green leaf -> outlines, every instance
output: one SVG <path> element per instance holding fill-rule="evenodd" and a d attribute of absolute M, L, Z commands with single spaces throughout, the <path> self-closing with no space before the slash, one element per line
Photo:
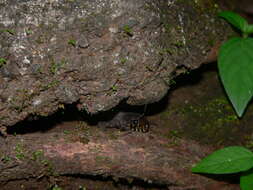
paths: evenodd
<path fill-rule="evenodd" d="M 249 150 L 245 148 L 237 146 L 232 146 L 216 151 L 210 155 L 205 158 L 194 167 L 192 168 L 192 172 L 198 173 L 219 174 L 224 174 L 235 173 L 245 171 L 253 167 L 253 153 Z"/>
<path fill-rule="evenodd" d="M 253 47 L 253 38 L 240 38 L 236 37 L 229 40 L 222 45 L 219 51 L 218 60 L 218 67 L 220 76 L 226 92 L 229 98 L 239 117 L 241 117 L 245 110 L 248 103 L 252 97 L 253 93 L 253 55 L 252 51 Z"/>
<path fill-rule="evenodd" d="M 68 44 L 74 46 L 75 47 L 77 43 L 77 41 L 73 39 L 70 39 L 68 42 Z"/>
<path fill-rule="evenodd" d="M 217 15 L 225 19 L 235 27 L 245 33 L 251 33 L 253 32 L 253 28 L 250 26 L 249 26 L 247 22 L 244 18 L 237 14 L 231 11 L 223 11 Z"/>
<path fill-rule="evenodd" d="M 0 57 L 0 69 L 2 65 L 3 66 L 5 63 L 6 65 L 7 60 L 3 58 Z"/>
<path fill-rule="evenodd" d="M 253 33 L 253 24 L 248 24 L 246 30 L 245 28 L 245 33 L 248 34 L 249 34 Z"/>
<path fill-rule="evenodd" d="M 253 171 L 252 169 L 248 171 L 243 173 L 240 178 L 240 186 L 242 190 L 252 190 L 253 188 Z"/>

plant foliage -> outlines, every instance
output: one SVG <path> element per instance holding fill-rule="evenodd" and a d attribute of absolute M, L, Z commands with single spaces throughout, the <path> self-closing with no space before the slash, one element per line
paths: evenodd
<path fill-rule="evenodd" d="M 232 146 L 217 151 L 213 153 L 205 158 L 192 169 L 192 172 L 202 173 L 217 174 L 227 174 L 240 172 L 248 170 L 253 167 L 253 153 L 247 149 L 242 147 L 236 146 Z"/>
<path fill-rule="evenodd" d="M 247 23 L 245 19 L 238 15 L 229 11 L 225 11 L 218 14 L 225 19 L 242 32 L 244 38 L 238 37 L 232 38 L 226 42 L 222 45 L 219 51 L 218 60 L 218 65 L 220 77 L 225 89 L 232 104 L 238 116 L 241 117 L 253 95 L 253 56 L 252 52 L 253 46 L 253 38 L 248 37 L 249 34 L 253 33 L 253 25 Z"/>
<path fill-rule="evenodd" d="M 242 37 L 235 37 L 230 39 L 221 46 L 218 57 L 218 67 L 220 76 L 226 92 L 238 116 L 241 117 L 246 109 L 247 105 L 252 98 L 253 94 L 253 39 L 248 36 L 253 33 L 253 24 L 248 24 L 246 20 L 237 14 L 230 11 L 223 11 L 218 15 L 228 21 L 232 25 L 242 32 Z M 253 190 L 253 153 L 249 150 L 243 147 L 237 146 L 232 146 L 216 151 L 199 162 L 196 166 L 192 168 L 192 172 L 198 173 L 219 174 L 223 174 L 240 173 L 240 186 L 242 190 Z"/>
<path fill-rule="evenodd" d="M 241 117 L 248 103 L 251 99 L 253 94 L 253 55 L 251 51 L 253 48 L 253 38 L 242 38 L 236 37 L 231 39 L 224 43 L 220 49 L 218 59 L 218 65 L 220 77 L 225 89 L 228 96 L 239 117 Z"/>
<path fill-rule="evenodd" d="M 214 152 L 205 158 L 201 161 L 194 167 L 192 168 L 192 172 L 197 173 L 219 174 L 227 174 L 243 172 L 240 178 L 240 185 L 242 190 L 252 190 L 253 188 L 253 153 L 249 150 L 243 147 L 237 146 L 232 146 Z"/>

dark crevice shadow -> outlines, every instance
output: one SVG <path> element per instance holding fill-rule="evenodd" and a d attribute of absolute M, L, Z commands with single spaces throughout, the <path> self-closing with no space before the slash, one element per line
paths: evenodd
<path fill-rule="evenodd" d="M 168 107 L 170 103 L 169 101 L 170 93 L 174 92 L 173 91 L 183 87 L 192 86 L 196 85 L 203 80 L 203 74 L 207 72 L 218 72 L 218 70 L 216 62 L 212 62 L 214 63 L 205 64 L 203 65 L 199 68 L 190 72 L 191 73 L 180 75 L 174 79 L 174 85 L 171 86 L 167 94 L 158 102 L 152 103 L 153 104 L 148 104 L 147 107 L 145 114 L 147 116 L 154 115 L 162 112 L 166 110 Z"/>
<path fill-rule="evenodd" d="M 9 135 L 20 134 L 34 133 L 37 132 L 46 133 L 57 125 L 58 125 L 64 122 L 79 121 L 84 121 L 88 123 L 90 125 L 97 125 L 98 122 L 113 119 L 114 115 L 121 111 L 126 112 L 133 112 L 142 114 L 144 110 L 144 106 L 133 106 L 127 105 L 124 101 L 111 110 L 92 115 L 90 115 L 86 112 L 84 111 L 80 111 L 77 109 L 76 104 L 67 105 L 66 104 L 64 109 L 61 109 L 51 115 L 46 117 L 30 115 L 27 119 L 7 128 L 7 132 Z"/>
<path fill-rule="evenodd" d="M 231 174 L 199 174 L 197 175 L 201 175 L 214 180 L 217 181 L 221 182 L 225 182 L 229 184 L 240 184 L 240 177 L 241 173 L 235 173 Z M 196 172 L 195 174 L 197 174 Z"/>
<path fill-rule="evenodd" d="M 91 125 L 96 125 L 100 121 L 109 120 L 113 118 L 115 114 L 122 111 L 125 112 L 133 112 L 143 114 L 146 116 L 154 115 L 162 112 L 166 110 L 169 105 L 169 96 L 172 91 L 182 87 L 188 86 L 192 86 L 198 84 L 203 78 L 203 73 L 210 71 L 217 71 L 217 63 L 213 63 L 209 64 L 205 64 L 198 69 L 192 71 L 188 74 L 181 75 L 175 78 L 175 85 L 171 86 L 169 92 L 158 102 L 147 105 L 146 110 L 145 105 L 139 106 L 133 106 L 126 104 L 126 100 L 122 101 L 119 105 L 112 109 L 108 111 L 102 112 L 94 115 L 90 115 L 84 111 L 79 111 L 77 108 L 76 103 L 69 105 L 65 105 L 65 109 L 61 109 L 49 116 L 44 117 L 40 116 L 34 115 L 29 116 L 26 120 L 20 122 L 13 126 L 7 128 L 7 133 L 11 135 L 14 134 L 22 134 L 40 132 L 45 133 L 57 125 L 67 121 L 84 121 Z"/>
<path fill-rule="evenodd" d="M 183 74 L 176 77 L 175 81 L 175 85 L 172 85 L 170 91 L 172 91 L 182 87 L 191 86 L 197 85 L 203 78 L 203 75 L 204 73 L 213 71 L 214 72 L 218 72 L 217 62 L 213 62 L 208 64 L 203 64 L 200 68 L 193 70 L 189 73 Z"/>
<path fill-rule="evenodd" d="M 100 121 L 105 121 L 110 120 L 119 112 L 131 112 L 136 113 L 143 114 L 145 109 L 143 108 L 146 106 L 133 106 L 126 104 L 126 100 L 123 100 L 121 103 L 112 109 L 107 111 L 101 112 L 97 114 L 90 116 L 86 116 L 85 119 L 86 122 L 91 125 L 95 125 Z"/>
<path fill-rule="evenodd" d="M 68 174 L 62 176 L 74 178 L 79 178 L 89 180 L 96 182 L 96 181 L 105 182 L 113 182 L 113 184 L 115 187 L 119 187 L 126 186 L 129 188 L 131 188 L 135 186 L 140 187 L 147 189 L 151 189 L 154 188 L 163 190 L 168 189 L 169 184 L 161 184 L 154 182 L 149 181 L 145 181 L 141 179 L 136 178 L 134 179 L 128 180 L 124 178 L 119 178 L 115 179 L 115 177 L 111 176 L 103 176 L 99 175 L 93 176 L 95 175 L 74 174 Z"/>
<path fill-rule="evenodd" d="M 59 110 L 53 114 L 45 117 L 36 115 L 37 116 L 31 115 L 26 119 L 12 126 L 8 127 L 7 132 L 9 134 L 22 134 L 40 132 L 45 133 L 51 129 L 58 124 L 61 124 L 62 122 L 71 121 L 76 121 L 81 120 L 81 116 L 82 112 L 78 111 L 75 105 L 73 104 L 71 105 L 66 105 L 64 110 L 62 109 Z"/>

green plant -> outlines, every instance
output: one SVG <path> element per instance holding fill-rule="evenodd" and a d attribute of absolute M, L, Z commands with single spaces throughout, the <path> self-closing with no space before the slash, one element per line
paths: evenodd
<path fill-rule="evenodd" d="M 53 60 L 52 58 L 50 65 L 51 63 L 50 67 L 50 71 L 52 74 L 56 74 L 58 70 L 59 71 L 66 63 L 67 65 L 67 63 L 64 59 L 59 62 L 55 62 L 54 58 Z"/>
<path fill-rule="evenodd" d="M 128 25 L 124 25 L 123 28 L 124 33 L 125 33 L 130 36 L 133 36 L 133 32 L 130 26 Z"/>
<path fill-rule="evenodd" d="M 7 155 L 6 155 L 2 157 L 1 160 L 2 162 L 6 163 L 10 161 L 11 161 L 11 157 Z"/>
<path fill-rule="evenodd" d="M 33 151 L 31 159 L 35 161 L 39 158 L 43 156 L 44 154 L 42 150 L 38 150 L 34 152 Z"/>
<path fill-rule="evenodd" d="M 253 47 L 253 39 L 248 36 L 253 33 L 253 24 L 248 24 L 246 20 L 240 16 L 230 11 L 224 11 L 219 14 L 219 16 L 225 19 L 231 24 L 242 32 L 242 37 L 234 37 L 230 39 L 221 46 L 218 57 L 218 67 L 220 76 L 226 92 L 238 116 L 241 117 L 253 95 L 253 55 L 251 51 Z M 253 153 L 249 150 L 243 147 L 237 146 L 232 146 L 217 151 L 208 156 L 201 161 L 194 167 L 192 168 L 192 172 L 197 173 L 220 174 L 225 174 L 240 173 L 240 186 L 242 190 L 252 190 L 253 186 Z M 234 120 L 234 117 L 230 117 L 229 120 Z"/>
<path fill-rule="evenodd" d="M 25 29 L 26 35 L 30 35 L 34 33 L 33 32 L 31 29 Z"/>
<path fill-rule="evenodd" d="M 121 63 L 123 64 L 127 62 L 127 58 L 121 58 L 120 60 L 120 64 Z"/>
<path fill-rule="evenodd" d="M 3 58 L 0 58 L 0 69 L 5 63 L 6 65 L 7 60 Z"/>
<path fill-rule="evenodd" d="M 169 81 L 170 86 L 171 85 L 175 85 L 176 83 L 176 81 L 172 79 L 172 80 Z"/>
<path fill-rule="evenodd" d="M 117 86 L 116 85 L 112 85 L 111 90 L 114 92 L 118 91 L 117 90 Z"/>
<path fill-rule="evenodd" d="M 18 160 L 21 160 L 25 158 L 24 149 L 24 148 L 21 144 L 17 144 L 15 147 L 16 157 Z"/>
<path fill-rule="evenodd" d="M 61 190 L 63 189 L 58 186 L 58 185 L 54 185 L 50 187 L 50 190 Z"/>
<path fill-rule="evenodd" d="M 73 46 L 74 48 L 76 46 L 77 42 L 76 40 L 72 39 L 71 38 L 68 42 L 68 44 Z"/>
<path fill-rule="evenodd" d="M 242 190 L 252 190 L 253 184 L 253 153 L 249 150 L 243 147 L 237 146 L 231 146 L 214 152 L 210 155 L 205 158 L 194 167 L 192 168 L 192 172 L 197 173 L 218 174 L 226 174 L 239 173 L 240 171 L 240 186 Z"/>
<path fill-rule="evenodd" d="M 79 186 L 79 190 L 86 190 L 86 187 L 82 186 Z"/>
<path fill-rule="evenodd" d="M 10 29 L 3 29 L 5 30 L 0 30 L 0 33 L 5 33 L 3 32 L 8 33 L 10 34 L 13 35 L 15 34 L 15 31 Z"/>
<path fill-rule="evenodd" d="M 222 45 L 219 51 L 218 60 L 218 67 L 220 76 L 226 92 L 238 116 L 241 117 L 253 95 L 253 56 L 252 52 L 253 46 L 253 39 L 248 36 L 253 33 L 253 24 L 248 24 L 245 19 L 235 13 L 228 11 L 224 11 L 219 14 L 219 16 L 225 19 L 235 27 L 242 32 L 242 37 L 234 37 L 230 39 Z"/>
<path fill-rule="evenodd" d="M 65 130 L 62 132 L 66 135 L 70 134 L 71 132 L 69 130 Z"/>
<path fill-rule="evenodd" d="M 41 86 L 42 90 L 45 91 L 43 90 L 48 90 L 49 89 L 57 86 L 58 84 L 59 86 L 60 81 L 58 80 L 54 80 L 45 85 Z"/>

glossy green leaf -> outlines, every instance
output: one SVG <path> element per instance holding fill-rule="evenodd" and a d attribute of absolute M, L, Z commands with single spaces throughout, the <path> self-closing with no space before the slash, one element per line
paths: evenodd
<path fill-rule="evenodd" d="M 253 171 L 252 169 L 248 171 L 243 173 L 240 178 L 240 184 L 241 190 L 253 190 Z"/>
<path fill-rule="evenodd" d="M 253 54 L 252 49 L 253 51 L 253 38 L 240 38 L 236 37 L 238 38 L 233 38 L 224 43 L 221 47 L 219 51 L 218 62 L 219 73 L 223 84 L 227 94 L 229 98 L 239 117 L 241 117 L 245 110 L 248 103 L 251 99 L 253 94 Z"/>
<path fill-rule="evenodd" d="M 245 28 L 245 33 L 250 34 L 252 34 L 253 32 L 253 24 L 248 24 L 246 30 Z"/>
<path fill-rule="evenodd" d="M 253 27 L 247 23 L 246 19 L 245 19 L 239 15 L 231 11 L 221 11 L 223 12 L 219 13 L 219 16 L 225 19 L 231 24 L 238 29 L 245 33 L 252 33 L 253 31 Z"/>
<path fill-rule="evenodd" d="M 253 167 L 253 153 L 249 150 L 245 148 L 237 146 L 232 146 L 216 151 L 205 158 L 201 161 L 194 167 L 192 168 L 192 172 L 198 173 L 219 174 L 224 174 L 235 173 L 244 171 L 248 170 Z"/>

